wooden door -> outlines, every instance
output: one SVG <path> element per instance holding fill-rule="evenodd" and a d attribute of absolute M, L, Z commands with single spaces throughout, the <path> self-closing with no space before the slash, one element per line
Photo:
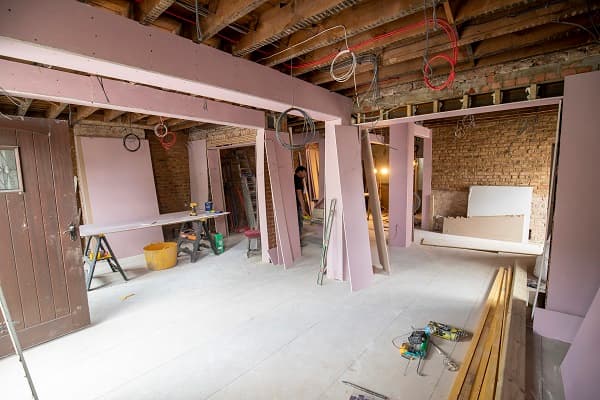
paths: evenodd
<path fill-rule="evenodd" d="M 10 173 L 12 181 L 7 187 L 7 179 L 0 180 L 0 266 L 0 279 L 22 346 L 29 347 L 49 340 L 89 325 L 90 319 L 82 263 L 81 245 L 78 237 L 73 240 L 67 231 L 71 223 L 77 222 L 76 201 L 72 167 L 70 138 L 68 125 L 63 121 L 25 118 L 25 120 L 0 120 L 0 164 L 0 172 L 5 179 Z M 0 335 L 0 357 L 14 353 L 7 333 L 3 331 Z M 20 188 L 15 189 L 15 163 L 18 167 L 16 173 L 21 175 Z M 18 152 L 18 160 L 14 159 L 15 148 Z"/>

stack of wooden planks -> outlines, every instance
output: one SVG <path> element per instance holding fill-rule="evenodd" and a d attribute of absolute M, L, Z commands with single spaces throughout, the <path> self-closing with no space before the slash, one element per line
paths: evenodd
<path fill-rule="evenodd" d="M 525 269 L 518 264 L 511 268 L 499 268 L 483 310 L 481 318 L 472 338 L 470 346 L 458 373 L 449 396 L 450 400 L 467 399 L 499 400 L 504 399 L 525 399 L 525 357 L 527 290 L 526 285 L 527 275 Z"/>

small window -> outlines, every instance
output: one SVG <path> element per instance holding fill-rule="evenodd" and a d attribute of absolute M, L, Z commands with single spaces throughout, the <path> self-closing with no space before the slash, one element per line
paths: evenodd
<path fill-rule="evenodd" d="M 18 147 L 10 146 L 0 146 L 0 192 L 23 192 L 23 185 Z"/>

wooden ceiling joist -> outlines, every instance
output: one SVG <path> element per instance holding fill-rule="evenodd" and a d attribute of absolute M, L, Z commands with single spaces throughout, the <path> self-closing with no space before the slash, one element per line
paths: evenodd
<path fill-rule="evenodd" d="M 83 106 L 77 106 L 77 111 L 72 121 L 74 123 L 75 123 L 87 118 L 100 108 L 97 107 Z"/>
<path fill-rule="evenodd" d="M 580 15 L 586 12 L 587 8 L 584 4 L 574 8 L 565 3 L 559 3 L 547 7 L 526 12 L 509 19 L 499 19 L 480 24 L 465 27 L 458 43 L 459 47 L 466 47 L 476 43 L 483 47 L 488 55 L 486 40 L 497 38 L 507 35 L 515 34 L 495 42 L 489 46 L 494 46 L 510 40 L 521 41 L 521 47 L 527 45 L 526 37 L 537 38 L 538 34 L 532 33 L 530 37 L 516 33 L 549 24 L 555 27 L 562 26 L 551 22 L 564 19 L 568 15 Z M 420 40 L 414 43 L 383 50 L 381 57 L 380 79 L 384 79 L 386 67 L 422 58 L 426 48 L 426 43 Z M 430 54 L 438 53 L 450 50 L 451 46 L 445 35 L 437 34 L 429 39 L 429 48 Z M 357 68 L 357 83 L 365 81 L 369 82 L 372 78 L 372 73 L 366 73 L 371 69 L 372 65 L 366 64 Z M 333 81 L 328 71 L 321 71 L 311 75 L 309 80 L 317 84 L 321 84 Z M 551 32 L 564 32 L 575 27 L 568 25 L 562 25 L 563 28 L 552 29 Z M 344 88 L 352 86 L 349 81 Z M 505 43 L 505 47 L 510 47 L 511 43 Z M 518 39 L 523 36 L 523 40 Z"/>
<path fill-rule="evenodd" d="M 143 0 L 139 5 L 139 13 L 138 20 L 143 24 L 150 24 L 154 21 L 176 1 L 174 0 Z"/>
<path fill-rule="evenodd" d="M 487 0 L 485 1 L 473 0 L 461 1 L 454 12 L 456 23 L 461 23 L 479 16 L 492 14 L 497 12 L 515 7 L 528 3 L 533 3 L 533 0 Z"/>
<path fill-rule="evenodd" d="M 201 19 L 200 24 L 203 41 L 207 41 L 227 26 L 248 14 L 266 2 L 268 0 L 222 0 L 218 2 L 214 15 Z"/>
<path fill-rule="evenodd" d="M 66 103 L 51 103 L 45 114 L 46 118 L 53 119 L 57 118 L 67 107 L 69 105 Z"/>
<path fill-rule="evenodd" d="M 168 121 L 170 119 L 167 117 L 155 116 L 151 116 L 146 120 L 146 124 L 151 125 L 155 125 L 161 122 L 161 121 L 164 122 Z"/>
<path fill-rule="evenodd" d="M 33 100 L 34 99 L 29 99 L 25 98 L 27 99 L 20 99 L 20 105 L 18 106 L 17 115 L 20 116 L 25 116 L 30 107 Z"/>
<path fill-rule="evenodd" d="M 374 0 L 364 2 L 352 8 L 339 13 L 325 20 L 315 29 L 300 30 L 291 35 L 287 47 L 298 46 L 264 61 L 266 66 L 273 66 L 308 53 L 315 50 L 344 40 L 344 29 L 334 29 L 301 45 L 297 45 L 323 31 L 340 25 L 345 27 L 348 37 L 352 37 L 361 33 L 368 32 L 373 29 L 423 10 L 423 1 L 419 0 Z M 337 45 L 318 53 L 326 55 L 341 46 Z M 421 13 L 418 18 L 424 18 Z M 320 58 L 316 56 L 311 58 L 315 59 Z"/>
<path fill-rule="evenodd" d="M 234 46 L 233 54 L 237 56 L 242 56 L 250 53 L 261 47 L 265 46 L 302 29 L 308 28 L 312 25 L 345 9 L 359 3 L 361 0 L 298 0 L 289 2 L 284 7 L 273 7 L 264 12 L 261 16 L 256 30 L 247 34 Z"/>
<path fill-rule="evenodd" d="M 107 122 L 113 121 L 113 120 L 126 113 L 125 111 L 117 110 L 111 110 L 105 109 L 104 112 L 104 121 Z"/>
<path fill-rule="evenodd" d="M 136 122 L 144 118 L 148 117 L 148 115 L 147 114 L 133 113 L 129 113 L 128 116 L 128 120 L 130 120 L 132 122 Z"/>
<path fill-rule="evenodd" d="M 182 123 L 181 123 L 171 126 L 169 124 L 168 130 L 173 132 L 180 131 L 186 129 L 192 128 L 198 126 L 203 125 L 204 123 L 196 121 L 187 121 Z"/>

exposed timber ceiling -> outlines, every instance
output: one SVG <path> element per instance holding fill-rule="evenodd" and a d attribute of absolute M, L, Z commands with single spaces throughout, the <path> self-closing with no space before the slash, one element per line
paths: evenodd
<path fill-rule="evenodd" d="M 549 0 L 446 0 L 197 0 L 86 0 L 89 5 L 150 25 L 282 71 L 347 96 L 363 99 L 372 106 L 367 111 L 374 111 L 381 90 L 397 85 L 423 81 L 424 56 L 431 58 L 439 54 L 452 54 L 452 42 L 439 24 L 425 26 L 425 19 L 436 18 L 447 22 L 455 33 L 457 53 L 455 67 L 457 73 L 508 63 L 536 56 L 600 43 L 600 3 L 592 0 L 553 1 Z M 70 108 L 71 119 L 91 119 L 105 122 L 124 121 L 150 126 L 160 121 L 159 117 L 83 107 L 73 107 L 34 100 L 15 105 L 5 99 L 0 102 L 0 110 L 20 115 L 64 116 Z M 330 73 L 332 58 L 348 46 L 357 56 L 355 78 L 341 82 L 335 81 Z M 439 58 L 431 63 L 431 80 L 434 86 L 444 82 L 449 72 L 448 62 Z M 171 120 L 166 124 L 182 129 L 201 124 L 187 121 Z M 349 59 L 344 55 L 335 71 L 339 76 L 347 70 Z"/>

